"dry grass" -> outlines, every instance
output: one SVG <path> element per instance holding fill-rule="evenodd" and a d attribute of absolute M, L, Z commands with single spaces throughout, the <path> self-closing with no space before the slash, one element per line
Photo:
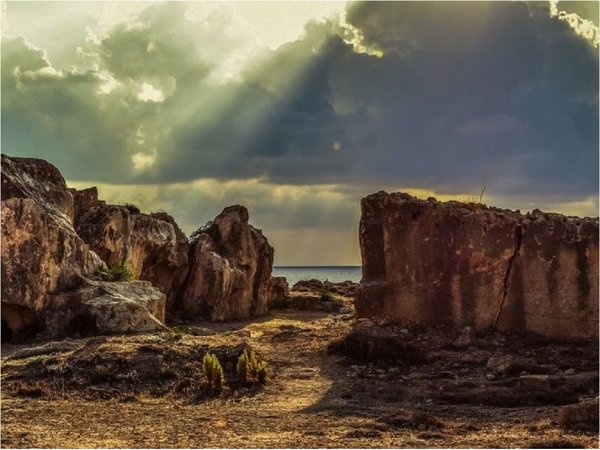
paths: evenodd
<path fill-rule="evenodd" d="M 374 376 L 350 376 L 354 361 L 344 356 L 327 354 L 328 344 L 345 336 L 352 324 L 322 313 L 288 311 L 253 323 L 199 324 L 216 332 L 213 336 L 193 336 L 183 327 L 176 333 L 110 338 L 98 345 L 94 352 L 101 355 L 107 352 L 126 360 L 133 354 L 164 355 L 157 352 L 166 346 L 176 354 L 196 354 L 193 349 L 228 348 L 247 343 L 270 365 L 270 382 L 261 390 L 236 392 L 219 398 L 206 398 L 198 404 L 174 396 L 153 396 L 151 391 L 131 389 L 119 396 L 87 400 L 73 393 L 64 397 L 34 398 L 7 391 L 4 380 L 15 369 L 3 365 L 2 446 L 7 447 L 208 447 L 231 448 L 309 447 L 366 448 L 427 447 L 431 448 L 464 447 L 484 448 L 497 447 L 576 446 L 597 448 L 598 433 L 566 431 L 555 422 L 559 408 L 553 405 L 517 406 L 508 408 L 429 401 L 429 394 L 456 384 L 460 386 L 485 384 L 485 358 L 458 352 L 443 352 L 443 337 L 426 336 L 427 360 L 418 366 L 402 367 L 400 371 L 380 379 L 373 365 Z M 462 374 L 459 379 L 439 375 L 441 363 Z M 583 370 L 588 363 L 579 355 L 565 360 L 570 364 L 582 360 L 576 370 Z M 556 356 L 562 349 L 540 347 L 540 351 Z M 68 353 L 49 356 L 56 359 L 68 358 Z M 464 357 L 465 361 L 459 368 L 451 365 Z M 115 376 L 100 370 L 100 378 Z"/>

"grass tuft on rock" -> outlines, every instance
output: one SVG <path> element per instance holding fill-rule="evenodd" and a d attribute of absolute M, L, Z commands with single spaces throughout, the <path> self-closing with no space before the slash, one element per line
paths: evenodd
<path fill-rule="evenodd" d="M 99 269 L 95 274 L 100 277 L 105 281 L 131 281 L 135 279 L 134 271 L 131 265 L 127 262 L 118 263 L 118 264 L 108 269 Z"/>

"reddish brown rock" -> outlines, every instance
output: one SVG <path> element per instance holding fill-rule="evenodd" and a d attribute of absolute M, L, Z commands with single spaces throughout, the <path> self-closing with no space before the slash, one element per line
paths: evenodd
<path fill-rule="evenodd" d="M 598 336 L 598 220 L 568 217 L 536 211 L 527 215 L 477 204 L 441 203 L 431 199 L 423 201 L 406 194 L 381 192 L 364 198 L 361 204 L 360 243 L 363 262 L 363 276 L 356 299 L 357 315 L 366 317 L 381 315 L 401 320 L 426 324 L 449 324 L 481 330 L 492 327 L 507 331 L 530 332 L 552 337 L 568 338 Z"/>
<path fill-rule="evenodd" d="M 79 190 L 70 188 L 69 191 L 73 197 L 74 209 L 73 223 L 75 227 L 79 224 L 82 216 L 94 207 L 106 203 L 98 199 L 98 192 L 96 187 Z"/>
<path fill-rule="evenodd" d="M 248 224 L 248 210 L 240 206 L 226 208 L 213 222 L 195 234 L 192 247 L 171 216 L 164 213 L 143 214 L 133 205 L 109 205 L 99 199 L 96 188 L 82 190 L 68 189 L 58 170 L 46 161 L 26 158 L 13 158 L 2 155 L 2 308 L 3 340 L 23 336 L 31 329 L 46 330 L 53 336 L 67 334 L 76 324 L 82 333 L 120 332 L 153 329 L 165 319 L 165 301 L 150 284 L 139 282 L 110 285 L 93 279 L 97 270 L 129 263 L 135 277 L 150 282 L 165 294 L 168 311 L 174 314 L 183 313 L 190 317 L 199 316 L 213 320 L 224 320 L 263 315 L 269 306 L 286 297 L 288 288 L 285 279 L 271 277 L 274 250 L 260 231 Z"/>
<path fill-rule="evenodd" d="M 245 207 L 237 205 L 225 208 L 222 213 L 211 222 L 193 234 L 190 243 L 190 270 L 186 284 L 182 294 L 181 307 L 184 313 L 194 316 L 202 316 L 214 321 L 219 321 L 263 315 L 267 312 L 268 304 L 275 301 L 272 295 L 277 295 L 277 290 L 272 288 L 274 284 L 271 279 L 274 251 L 261 231 L 248 224 L 249 214 Z"/>
<path fill-rule="evenodd" d="M 270 277 L 267 283 L 261 283 L 261 289 L 263 289 L 267 292 L 264 294 L 267 298 L 267 309 L 269 309 L 276 305 L 280 304 L 289 294 L 289 286 L 287 281 L 285 277 Z"/>
<path fill-rule="evenodd" d="M 176 306 L 178 293 L 187 275 L 188 267 L 188 241 L 171 216 L 165 213 L 142 214 L 135 206 L 108 205 L 97 200 L 97 194 L 94 190 L 76 191 L 76 202 L 77 232 L 93 251 L 97 253 L 108 266 L 112 267 L 124 263 L 130 264 L 136 279 L 149 281 L 167 295 L 167 308 L 172 311 Z"/>

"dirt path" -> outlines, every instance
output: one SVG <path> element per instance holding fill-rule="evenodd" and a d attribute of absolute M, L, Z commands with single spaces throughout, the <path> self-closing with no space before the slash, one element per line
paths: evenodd
<path fill-rule="evenodd" d="M 128 402 L 109 400 L 86 401 L 68 396 L 63 400 L 25 399 L 4 395 L 2 399 L 2 447 L 138 447 L 144 448 L 187 447 L 385 447 L 527 447 L 541 443 L 597 447 L 598 439 L 594 433 L 571 433 L 563 431 L 553 424 L 558 407 L 520 408 L 502 408 L 425 404 L 392 382 L 380 382 L 374 378 L 349 378 L 349 362 L 340 356 L 326 355 L 327 344 L 347 331 L 351 323 L 322 313 L 285 312 L 271 316 L 261 322 L 220 325 L 201 324 L 220 333 L 209 338 L 226 341 L 231 336 L 244 335 L 256 351 L 268 362 L 273 375 L 266 388 L 255 396 L 213 400 L 192 405 L 180 400 L 143 396 Z M 380 419 L 387 415 L 416 408 L 440 418 L 441 426 L 431 430 L 421 426 L 397 427 Z M 13 348 L 7 347 L 3 349 L 3 358 Z"/>

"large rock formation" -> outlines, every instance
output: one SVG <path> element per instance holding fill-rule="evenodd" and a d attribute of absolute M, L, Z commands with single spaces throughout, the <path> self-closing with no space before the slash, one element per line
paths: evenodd
<path fill-rule="evenodd" d="M 2 154 L 2 214 L 1 237 L 2 250 L 1 261 L 2 282 L 1 293 L 3 339 L 19 339 L 31 332 L 45 330 L 47 325 L 44 318 L 51 293 L 68 292 L 76 289 L 99 269 L 106 267 L 102 261 L 77 234 L 72 223 L 75 211 L 72 193 L 68 190 L 64 179 L 55 167 L 43 160 L 28 158 L 13 158 Z"/>
<path fill-rule="evenodd" d="M 363 263 L 363 278 L 355 301 L 358 316 L 384 315 L 396 319 L 427 324 L 453 324 L 459 326 L 472 326 L 478 330 L 495 327 L 500 330 L 534 333 L 551 337 L 568 338 L 598 336 L 598 219 L 583 219 L 535 211 L 526 215 L 477 204 L 441 203 L 431 198 L 424 202 L 406 194 L 378 192 L 363 199 L 361 205 L 360 241 Z"/>
<path fill-rule="evenodd" d="M 82 276 L 90 275 L 104 265 L 98 256 L 90 250 L 74 231 L 71 222 L 73 214 L 73 200 L 60 173 L 50 164 L 42 160 L 23 158 L 12 158 L 2 155 L 2 218 L 1 231 L 2 313 L 4 337 L 19 337 L 31 329 L 44 327 L 39 320 L 39 313 L 45 296 L 51 292 L 68 289 L 78 284 Z"/>
<path fill-rule="evenodd" d="M 245 207 L 237 205 L 228 207 L 210 223 L 196 231 L 192 236 L 190 244 L 190 271 L 186 285 L 182 294 L 181 307 L 185 313 L 195 316 L 203 316 L 214 321 L 245 318 L 265 314 L 270 303 L 274 302 L 273 296 L 278 294 L 281 289 L 277 280 L 271 280 L 271 275 L 274 251 L 261 231 L 248 224 L 249 214 Z"/>
<path fill-rule="evenodd" d="M 173 310 L 177 301 L 178 291 L 187 276 L 188 268 L 188 243 L 187 238 L 177 225 L 172 217 L 165 213 L 142 214 L 135 206 L 108 205 L 97 198 L 97 191 L 88 189 L 83 191 L 75 191 L 75 212 L 77 233 L 110 268 L 127 262 L 131 267 L 135 278 L 151 282 L 167 295 L 167 308 Z"/>
<path fill-rule="evenodd" d="M 110 205 L 98 199 L 96 187 L 83 190 L 68 189 L 59 171 L 45 160 L 2 156 L 2 310 L 3 340 L 23 337 L 31 330 L 43 330 L 52 336 L 144 330 L 160 328 L 165 317 L 165 309 L 174 315 L 184 314 L 186 318 L 201 316 L 211 320 L 228 320 L 265 314 L 269 306 L 287 295 L 286 279 L 272 278 L 273 250 L 261 231 L 248 224 L 248 211 L 242 206 L 228 207 L 209 225 L 195 233 L 191 245 L 172 217 L 164 213 L 143 214 L 133 205 Z M 135 278 L 151 282 L 107 283 L 96 276 L 99 269 L 106 270 L 126 263 L 130 265 Z"/>

